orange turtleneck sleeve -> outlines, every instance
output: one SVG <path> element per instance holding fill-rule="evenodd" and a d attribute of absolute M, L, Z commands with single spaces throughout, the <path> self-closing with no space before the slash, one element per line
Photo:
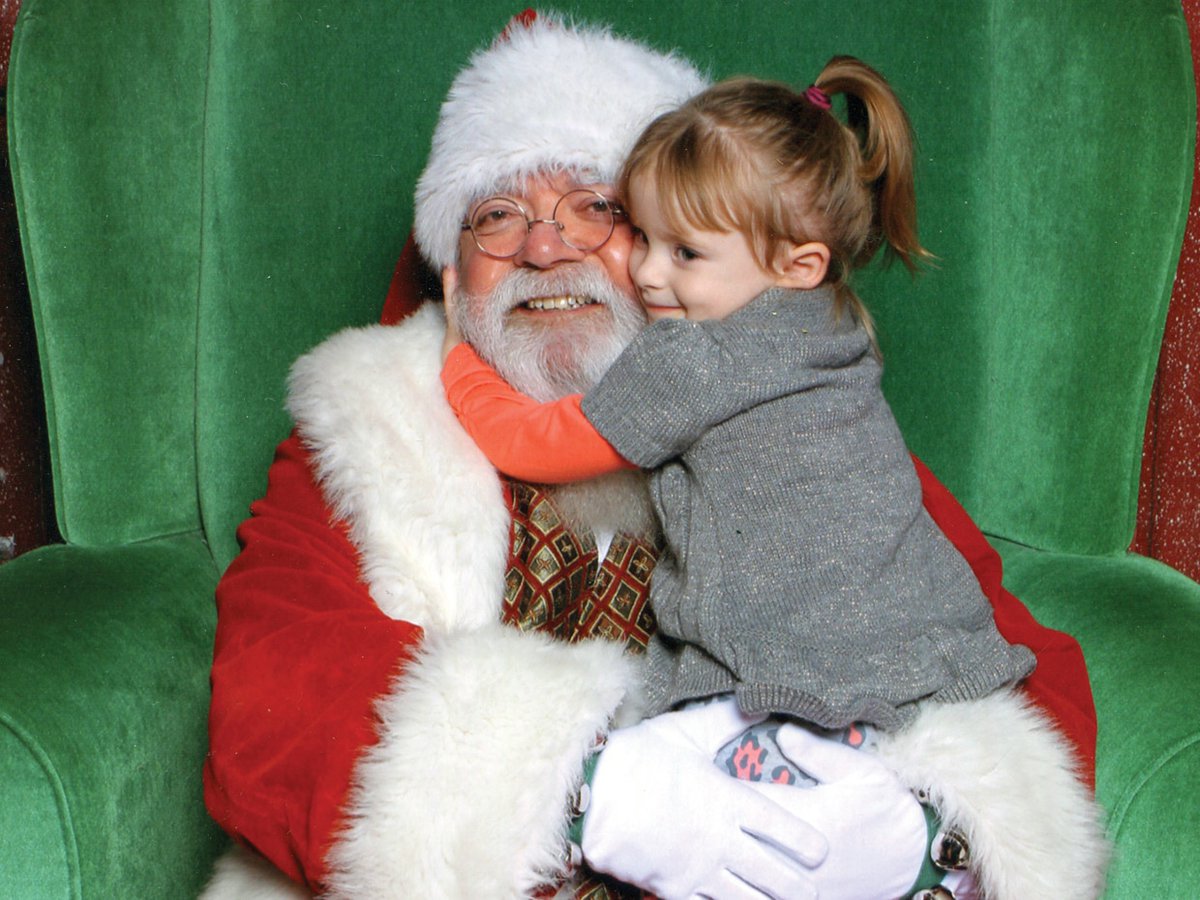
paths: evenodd
<path fill-rule="evenodd" d="M 514 478 L 535 483 L 558 484 L 589 479 L 605 474 L 636 467 L 619 454 L 588 421 L 581 408 L 582 395 L 575 394 L 550 403 L 540 403 L 514 389 L 486 364 L 470 346 L 464 343 L 455 347 L 445 361 L 441 376 L 447 399 L 463 427 L 497 469 Z"/>

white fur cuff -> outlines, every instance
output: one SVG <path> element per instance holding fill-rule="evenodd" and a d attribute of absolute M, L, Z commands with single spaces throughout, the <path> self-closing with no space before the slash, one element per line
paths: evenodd
<path fill-rule="evenodd" d="M 329 856 L 331 897 L 517 898 L 562 873 L 567 802 L 581 775 L 582 762 L 597 734 L 605 729 L 633 678 L 619 645 L 601 641 L 568 644 L 499 626 L 432 638 L 376 710 L 381 720 L 381 740 L 360 761 L 348 810 L 349 824 Z"/>
<path fill-rule="evenodd" d="M 1014 691 L 1002 691 L 974 701 L 950 704 L 926 704 L 913 725 L 895 734 L 881 736 L 879 750 L 881 757 L 911 789 L 927 788 L 946 825 L 960 829 L 971 847 L 973 871 L 988 900 L 1025 900 L 1044 897 L 1060 900 L 1093 900 L 1101 895 L 1110 848 L 1102 830 L 1103 812 L 1075 771 L 1071 747 L 1044 716 Z"/>

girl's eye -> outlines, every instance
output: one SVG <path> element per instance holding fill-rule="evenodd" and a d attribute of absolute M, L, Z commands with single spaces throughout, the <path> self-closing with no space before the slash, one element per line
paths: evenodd
<path fill-rule="evenodd" d="M 645 233 L 639 228 L 632 226 L 631 229 L 633 238 L 635 243 L 644 245 L 647 239 Z"/>
<path fill-rule="evenodd" d="M 688 262 L 699 258 L 699 254 L 690 248 L 684 245 L 677 245 L 675 249 L 676 258 L 684 262 Z"/>

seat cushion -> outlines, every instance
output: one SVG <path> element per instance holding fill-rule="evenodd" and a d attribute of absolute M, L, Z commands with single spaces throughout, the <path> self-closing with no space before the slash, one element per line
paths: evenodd
<path fill-rule="evenodd" d="M 1098 718 L 1097 796 L 1108 812 L 1110 834 L 1120 846 L 1110 874 L 1109 898 L 1179 896 L 1180 885 L 1200 883 L 1200 861 L 1194 853 L 1200 828 L 1200 806 L 1194 802 L 1195 785 L 1200 781 L 1200 715 L 1196 714 L 1200 685 L 1200 585 L 1160 563 L 1131 554 L 1100 558 L 1046 553 L 1002 541 L 994 542 L 1004 558 L 1007 585 L 1044 624 L 1069 632 L 1079 640 L 1089 666 Z"/>
<path fill-rule="evenodd" d="M 208 676 L 215 616 L 212 598 L 217 572 L 205 544 L 196 536 L 178 536 L 121 548 L 46 547 L 0 567 L 0 779 L 4 801 L 0 809 L 0 897 L 193 897 L 222 838 L 206 817 L 201 797 L 200 771 L 206 750 Z"/>

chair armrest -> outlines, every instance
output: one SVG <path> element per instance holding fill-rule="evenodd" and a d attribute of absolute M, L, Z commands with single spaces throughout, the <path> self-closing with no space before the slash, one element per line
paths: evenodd
<path fill-rule="evenodd" d="M 1108 814 L 1108 830 L 1117 847 L 1109 878 L 1108 899 L 1174 895 L 1181 885 L 1200 882 L 1200 859 L 1196 854 L 1195 836 L 1200 833 L 1200 806 L 1191 800 L 1200 779 L 1200 636 L 1200 585 L 1161 563 L 1132 554 L 1098 557 L 1048 553 L 1001 541 L 994 541 L 1004 560 L 1007 585 L 1043 623 L 1074 635 L 1083 647 L 1093 687 L 1099 726 L 1097 750 L 1097 795 Z"/>
<path fill-rule="evenodd" d="M 0 567 L 0 785 L 0 896 L 194 897 L 224 841 L 205 814 L 199 775 L 205 753 L 208 680 L 215 615 L 212 597 L 218 573 L 205 543 L 195 534 L 118 547 L 92 548 L 64 545 L 41 548 Z"/>

